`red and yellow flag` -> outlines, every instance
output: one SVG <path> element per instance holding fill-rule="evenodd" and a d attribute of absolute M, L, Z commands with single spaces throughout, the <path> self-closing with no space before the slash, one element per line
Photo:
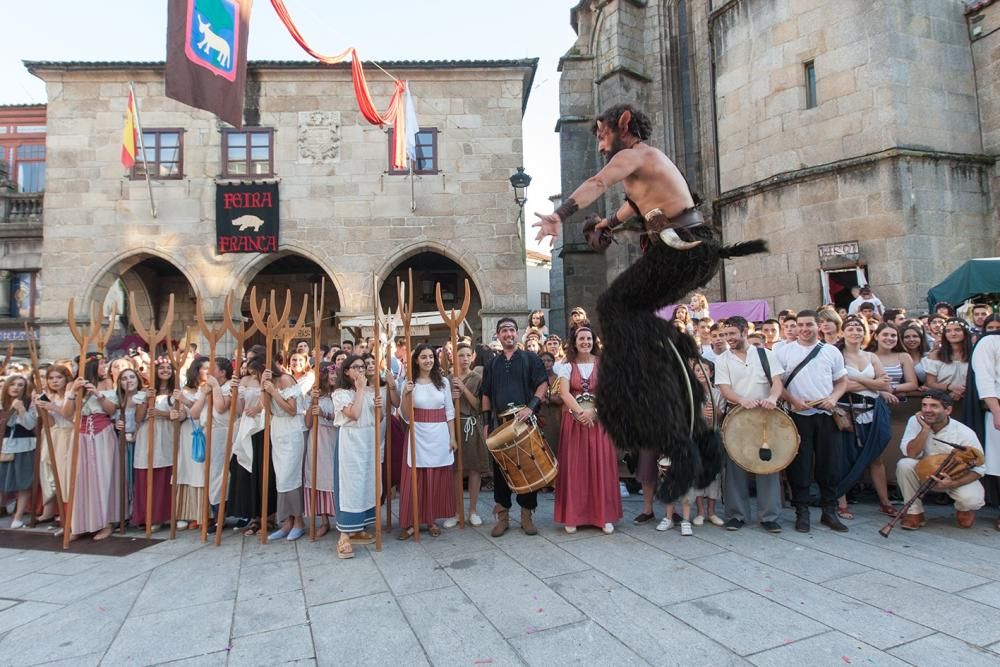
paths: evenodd
<path fill-rule="evenodd" d="M 136 156 L 136 145 L 137 141 L 134 97 L 130 89 L 124 119 L 124 125 L 122 135 L 121 160 L 123 166 L 128 169 L 132 168 L 135 162 Z"/>

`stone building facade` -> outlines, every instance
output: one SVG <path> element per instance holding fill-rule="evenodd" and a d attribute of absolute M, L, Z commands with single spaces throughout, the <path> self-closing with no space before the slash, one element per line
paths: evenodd
<path fill-rule="evenodd" d="M 414 268 L 415 311 L 435 311 L 433 284 L 455 282 L 460 293 L 450 295 L 460 303 L 462 278 L 469 277 L 473 292 L 469 323 L 478 337 L 505 314 L 527 319 L 524 255 L 508 178 L 523 161 L 521 121 L 537 62 L 533 60 L 381 63 L 385 68 L 410 81 L 421 126 L 436 141 L 433 172 L 412 177 L 388 172 L 387 130 L 368 124 L 357 110 L 349 67 L 303 62 L 250 62 L 244 129 L 269 128 L 271 168 L 265 176 L 227 176 L 222 149 L 226 127 L 211 114 L 182 105 L 164 96 L 162 63 L 27 62 L 26 67 L 47 84 L 47 166 L 41 272 L 44 282 L 39 318 L 46 357 L 72 356 L 74 345 L 66 326 L 68 299 L 74 298 L 79 319 L 90 301 L 104 302 L 110 290 L 123 283 L 146 323 L 163 318 L 168 293 L 175 293 L 175 338 L 193 321 L 195 294 L 201 295 L 209 321 L 223 319 L 223 299 L 231 292 L 243 299 L 242 312 L 249 313 L 249 288 L 256 285 L 261 293 L 293 289 L 297 313 L 301 297 L 325 277 L 328 340 L 335 336 L 337 319 L 371 315 L 374 273 L 385 309 L 396 307 L 396 276 Z M 249 180 L 278 182 L 280 227 L 277 253 L 217 254 L 215 228 L 217 185 Z M 178 131 L 183 140 L 182 174 L 152 181 L 158 215 L 152 217 L 146 180 L 131 177 L 118 160 L 128 81 L 134 81 L 144 132 L 163 127 Z M 388 100 L 392 82 L 369 81 L 374 99 Z"/>
<path fill-rule="evenodd" d="M 971 6 L 959 0 L 714 0 L 705 3 L 688 0 L 583 0 L 570 13 L 579 38 L 562 60 L 561 119 L 563 194 L 600 167 L 587 121 L 605 107 L 628 100 L 651 112 L 656 127 L 651 142 L 672 157 L 707 203 L 703 209 L 728 243 L 761 236 L 771 242 L 768 256 L 727 261 L 715 284 L 708 286 L 710 298 L 730 300 L 766 298 L 774 308 L 804 308 L 830 301 L 846 303 L 850 287 L 867 279 L 884 302 L 916 309 L 925 308 L 926 291 L 968 258 L 996 254 L 998 220 L 991 192 L 996 192 L 997 112 L 991 108 L 999 83 L 991 1 Z M 619 245 L 604 259 L 590 253 L 575 230 L 567 235 L 561 258 L 563 274 L 584 263 L 592 268 L 587 281 L 566 276 L 552 291 L 563 290 L 565 303 L 593 304 L 591 297 L 622 269 L 635 249 Z M 621 202 L 621 193 L 612 193 L 595 207 L 600 214 Z"/>

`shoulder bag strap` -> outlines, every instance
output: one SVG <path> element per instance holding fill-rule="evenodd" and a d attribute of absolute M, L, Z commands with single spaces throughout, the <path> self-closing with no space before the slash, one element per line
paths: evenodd
<path fill-rule="evenodd" d="M 819 342 L 812 350 L 791 372 L 784 384 L 786 390 L 796 376 L 808 363 L 818 355 L 824 343 Z"/>
<path fill-rule="evenodd" d="M 771 370 L 765 349 L 761 347 L 757 347 L 756 350 L 758 354 L 761 365 L 765 373 L 769 386 L 773 386 L 773 380 L 771 374 Z"/>

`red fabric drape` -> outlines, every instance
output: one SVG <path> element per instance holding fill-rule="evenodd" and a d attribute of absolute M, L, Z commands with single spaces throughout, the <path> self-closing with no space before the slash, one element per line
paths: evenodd
<path fill-rule="evenodd" d="M 321 54 L 310 47 L 294 24 L 282 0 L 271 0 L 271 4 L 295 41 L 308 53 L 321 62 L 329 64 L 337 64 L 350 57 L 352 62 L 352 79 L 355 94 L 361 114 L 372 124 L 381 126 L 389 123 L 395 130 L 392 156 L 393 168 L 402 169 L 406 167 L 405 97 L 406 85 L 404 81 L 395 80 L 394 90 L 385 113 L 380 114 L 376 108 L 366 81 L 362 61 L 358 57 L 355 49 L 351 47 L 334 56 Z"/>

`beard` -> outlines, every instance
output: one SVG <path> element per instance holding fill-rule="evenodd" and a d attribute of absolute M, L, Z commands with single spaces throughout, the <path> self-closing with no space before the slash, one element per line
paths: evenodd
<path fill-rule="evenodd" d="M 620 134 L 614 133 L 610 148 L 602 153 L 602 154 L 607 164 L 617 153 L 626 148 L 626 147 L 622 141 Z"/>

